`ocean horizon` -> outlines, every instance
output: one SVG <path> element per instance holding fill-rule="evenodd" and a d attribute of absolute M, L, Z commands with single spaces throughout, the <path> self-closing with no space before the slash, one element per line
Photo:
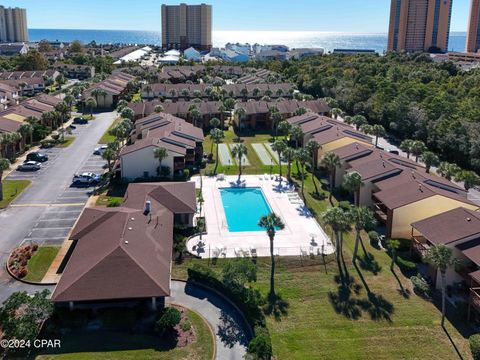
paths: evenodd
<path fill-rule="evenodd" d="M 314 47 L 323 47 L 327 53 L 336 48 L 371 49 L 381 53 L 387 50 L 387 33 L 366 33 L 307 31 L 213 31 L 212 36 L 213 46 L 222 47 L 229 42 L 238 43 L 283 44 L 291 48 Z M 38 41 L 43 40 L 68 42 L 76 40 L 86 43 L 94 41 L 98 44 L 111 44 L 115 43 L 130 44 L 161 45 L 161 31 L 117 30 L 53 29 L 29 29 L 29 35 L 30 41 Z M 449 42 L 449 51 L 465 51 L 466 32 L 451 32 Z"/>

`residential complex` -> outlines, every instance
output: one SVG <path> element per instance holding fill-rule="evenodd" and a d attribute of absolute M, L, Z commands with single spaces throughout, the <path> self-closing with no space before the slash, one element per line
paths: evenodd
<path fill-rule="evenodd" d="M 26 9 L 18 8 L 6 8 L 0 5 L 0 42 L 24 42 L 28 41 L 28 33 L 27 18 Z"/>
<path fill-rule="evenodd" d="M 466 52 L 470 52 L 475 53 L 480 49 L 480 0 L 471 0 L 470 12 L 467 33 L 466 48 Z"/>
<path fill-rule="evenodd" d="M 162 5 L 161 11 L 162 35 L 162 47 L 165 49 L 177 49 L 184 50 L 190 47 L 203 50 L 209 50 L 212 46 L 212 6 L 207 4 L 193 5 L 188 5 L 183 3 L 179 5 Z"/>
<path fill-rule="evenodd" d="M 448 46 L 452 5 L 452 0 L 391 0 L 390 21 L 388 35 L 388 51 L 405 51 L 409 52 L 424 51 L 434 51 L 447 52 Z"/>

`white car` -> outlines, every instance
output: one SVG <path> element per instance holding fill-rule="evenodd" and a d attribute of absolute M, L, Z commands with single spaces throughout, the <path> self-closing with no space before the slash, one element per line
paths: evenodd
<path fill-rule="evenodd" d="M 72 182 L 75 185 L 94 185 L 99 183 L 101 179 L 101 176 L 97 174 L 90 172 L 85 172 L 83 173 L 74 175 Z"/>
<path fill-rule="evenodd" d="M 17 167 L 17 170 L 20 171 L 36 171 L 40 170 L 41 166 L 41 164 L 40 162 L 32 161 L 27 161 Z"/>
<path fill-rule="evenodd" d="M 107 145 L 101 145 L 103 146 L 96 147 L 94 150 L 93 154 L 96 155 L 102 155 L 103 153 L 108 147 Z"/>

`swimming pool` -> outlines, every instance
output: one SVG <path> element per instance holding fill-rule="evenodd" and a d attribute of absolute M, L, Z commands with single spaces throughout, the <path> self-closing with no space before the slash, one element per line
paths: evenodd
<path fill-rule="evenodd" d="M 261 188 L 224 188 L 220 190 L 223 206 L 227 221 L 229 232 L 263 231 L 264 229 L 258 226 L 258 222 L 261 216 L 267 215 L 271 213 L 271 209 L 266 200 Z"/>

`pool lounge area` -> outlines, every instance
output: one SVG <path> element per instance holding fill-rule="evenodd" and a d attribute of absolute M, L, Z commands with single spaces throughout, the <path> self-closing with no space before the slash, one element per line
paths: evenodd
<path fill-rule="evenodd" d="M 192 178 L 198 188 L 202 185 L 204 203 L 202 207 L 202 214 L 205 218 L 206 226 L 206 233 L 192 238 L 186 243 L 188 251 L 203 258 L 257 256 L 270 256 L 269 240 L 265 230 L 258 226 L 258 221 L 261 216 L 274 211 L 285 222 L 285 229 L 276 232 L 274 253 L 279 256 L 294 256 L 303 255 L 308 256 L 327 255 L 335 252 L 330 238 L 317 222 L 293 188 L 283 179 L 281 188 L 278 179 L 265 175 L 246 175 L 241 177 L 241 182 L 237 183 L 238 176 L 221 176 L 215 177 L 202 177 L 202 181 L 197 177 Z"/>

